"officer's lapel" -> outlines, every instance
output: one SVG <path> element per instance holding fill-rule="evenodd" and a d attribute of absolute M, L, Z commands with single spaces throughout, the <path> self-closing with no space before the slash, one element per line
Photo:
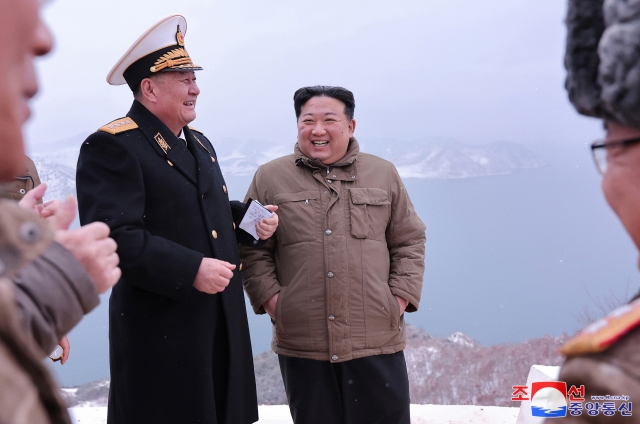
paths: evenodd
<path fill-rule="evenodd" d="M 128 114 L 138 125 L 153 149 L 160 155 L 166 158 L 167 164 L 167 172 L 169 172 L 171 167 L 178 169 L 182 174 L 194 184 L 197 184 L 196 165 L 194 158 L 189 152 L 186 147 L 184 141 L 175 136 L 159 119 L 138 102 L 134 101 L 132 108 Z"/>
<path fill-rule="evenodd" d="M 214 177 L 212 155 L 210 148 L 205 146 L 205 141 L 202 140 L 186 126 L 182 129 L 189 146 L 189 150 L 197 162 L 198 185 L 198 189 L 201 194 L 206 193 L 212 185 Z"/>

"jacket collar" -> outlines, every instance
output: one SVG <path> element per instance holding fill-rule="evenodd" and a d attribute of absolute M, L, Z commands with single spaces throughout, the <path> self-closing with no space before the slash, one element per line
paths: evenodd
<path fill-rule="evenodd" d="M 209 151 L 198 137 L 187 125 L 183 129 L 183 134 L 187 143 L 189 150 L 198 163 L 197 170 L 197 184 L 199 192 L 203 194 L 207 192 L 211 186 L 214 179 L 214 169 L 212 161 L 213 157 L 210 151 Z"/>
<path fill-rule="evenodd" d="M 346 167 L 353 164 L 357 159 L 359 152 L 359 145 L 356 138 L 352 137 L 349 142 L 348 148 L 346 154 L 336 162 L 330 165 L 331 168 L 336 167 Z M 297 141 L 294 147 L 294 154 L 296 163 L 302 163 L 307 166 L 313 168 L 326 168 L 327 166 L 317 159 L 313 159 L 309 158 L 303 154 Z"/>
<path fill-rule="evenodd" d="M 134 120 L 154 150 L 169 161 L 194 184 L 197 184 L 197 176 L 195 173 L 196 164 L 193 157 L 187 149 L 183 140 L 179 139 L 176 135 L 172 133 L 166 125 L 143 105 L 134 99 L 131 109 L 126 115 Z"/>

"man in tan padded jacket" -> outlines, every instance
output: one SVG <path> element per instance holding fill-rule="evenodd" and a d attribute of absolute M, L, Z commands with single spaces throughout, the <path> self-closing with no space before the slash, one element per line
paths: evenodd
<path fill-rule="evenodd" d="M 45 207 L 38 206 L 38 200 L 44 193 L 45 185 L 27 194 L 22 204 L 28 211 L 11 201 L 0 201 L 0 424 L 15 424 L 69 423 L 69 418 L 56 388 L 41 361 L 63 336 L 88 312 L 99 303 L 98 295 L 114 285 L 120 276 L 115 242 L 108 238 L 108 227 L 101 223 L 94 223 L 73 231 L 67 230 L 77 209 L 72 197 L 64 202 L 54 202 Z M 52 47 L 52 36 L 39 18 L 40 0 L 0 1 L 0 38 L 5 46 L 0 61 L 0 126 L 3 134 L 0 140 L 0 182 L 8 182 L 25 170 L 22 126 L 29 115 L 28 100 L 38 91 L 33 61 L 36 56 L 46 54 Z"/>
<path fill-rule="evenodd" d="M 419 306 L 424 268 L 425 229 L 394 166 L 381 158 L 360 152 L 354 134 L 356 123 L 353 117 L 355 102 L 352 92 L 340 87 L 317 86 L 301 88 L 293 95 L 298 127 L 298 140 L 292 154 L 262 165 L 257 171 L 246 197 L 277 206 L 281 222 L 273 237 L 262 248 L 242 249 L 244 286 L 256 313 L 268 313 L 273 322 L 273 350 L 277 353 L 292 416 L 296 424 L 330 423 L 335 424 L 373 423 L 386 424 L 409 424 L 409 386 L 403 351 L 405 344 L 404 312 L 415 312 Z"/>

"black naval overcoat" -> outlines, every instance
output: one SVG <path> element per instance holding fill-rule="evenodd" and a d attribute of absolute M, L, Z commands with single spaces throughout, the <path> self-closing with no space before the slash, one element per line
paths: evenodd
<path fill-rule="evenodd" d="M 225 184 L 212 145 L 204 135 L 187 127 L 183 129 L 188 146 L 141 104 L 136 100 L 126 117 L 107 125 L 88 137 L 81 147 L 77 169 L 77 190 L 81 224 L 102 221 L 111 227 L 111 236 L 117 243 L 123 277 L 111 292 L 109 310 L 109 323 L 111 383 L 109 397 L 108 424 L 164 423 L 169 424 L 237 424 L 252 423 L 258 420 L 255 379 L 242 284 L 239 269 L 238 240 L 249 245 L 253 239 L 241 229 L 236 236 L 232 210 L 241 212 L 242 204 L 230 204 Z M 209 295 L 192 288 L 202 257 L 217 258 L 237 265 L 229 285 L 222 293 Z"/>

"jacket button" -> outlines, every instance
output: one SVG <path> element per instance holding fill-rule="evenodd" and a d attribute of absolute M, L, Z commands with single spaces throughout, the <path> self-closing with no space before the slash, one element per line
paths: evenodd
<path fill-rule="evenodd" d="M 234 231 L 236 228 L 236 224 L 234 223 L 232 223 Z"/>
<path fill-rule="evenodd" d="M 327 277 L 329 278 L 333 278 L 334 277 L 334 273 L 330 271 L 330 272 L 327 273 Z"/>
<path fill-rule="evenodd" d="M 328 320 L 332 321 L 336 320 L 335 319 L 334 315 L 329 315 Z"/>
<path fill-rule="evenodd" d="M 337 355 L 332 355 L 331 360 L 333 361 L 337 361 L 339 359 Z"/>
<path fill-rule="evenodd" d="M 211 157 L 212 162 L 214 162 L 215 164 L 216 161 L 217 160 L 213 157 Z"/>
<path fill-rule="evenodd" d="M 213 238 L 216 239 L 218 238 L 218 235 L 216 231 L 214 230 L 213 229 L 212 234 Z"/>
<path fill-rule="evenodd" d="M 238 271 L 242 271 L 243 267 L 243 265 L 241 262 L 238 269 L 240 270 Z"/>
<path fill-rule="evenodd" d="M 26 194 L 26 190 L 25 189 L 21 189 L 20 188 L 19 193 L 23 195 Z"/>
<path fill-rule="evenodd" d="M 223 185 L 223 192 L 226 193 L 227 193 L 227 189 L 226 185 Z"/>
<path fill-rule="evenodd" d="M 30 244 L 37 242 L 40 238 L 40 232 L 37 225 L 32 222 L 25 222 L 20 226 L 19 230 L 19 234 L 22 240 Z"/>
<path fill-rule="evenodd" d="M 333 233 L 332 232 L 330 229 L 327 229 L 325 232 L 326 235 L 329 236 Z"/>
<path fill-rule="evenodd" d="M 328 179 L 327 181 L 330 185 L 333 181 L 331 179 Z"/>
<path fill-rule="evenodd" d="M 174 165 L 171 161 L 167 160 L 167 163 L 171 166 L 173 167 Z"/>

